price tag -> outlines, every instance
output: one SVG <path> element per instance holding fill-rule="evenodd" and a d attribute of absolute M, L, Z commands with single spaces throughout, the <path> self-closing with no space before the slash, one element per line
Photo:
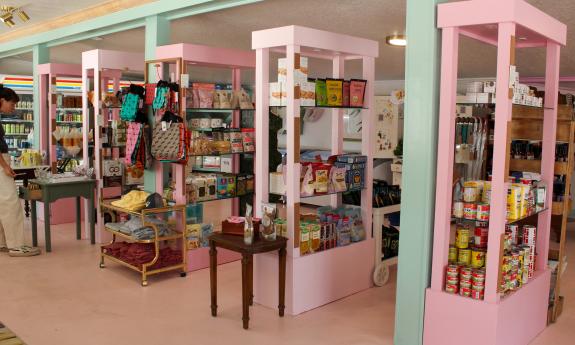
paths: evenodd
<path fill-rule="evenodd" d="M 162 131 L 167 131 L 168 127 L 168 125 L 166 121 L 162 121 L 161 123 Z"/>

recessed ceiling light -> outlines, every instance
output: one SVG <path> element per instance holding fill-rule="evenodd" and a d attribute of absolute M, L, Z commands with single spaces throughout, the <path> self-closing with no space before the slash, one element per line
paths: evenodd
<path fill-rule="evenodd" d="M 517 39 L 522 40 L 527 40 L 527 37 L 520 37 Z"/>
<path fill-rule="evenodd" d="M 407 43 L 406 38 L 404 35 L 399 35 L 395 34 L 397 35 L 391 35 L 386 37 L 386 42 L 388 45 L 397 46 L 402 46 L 402 47 L 406 46 Z"/>
<path fill-rule="evenodd" d="M 100 36 L 97 36 L 90 38 L 95 41 L 100 41 L 104 40 L 104 38 Z"/>

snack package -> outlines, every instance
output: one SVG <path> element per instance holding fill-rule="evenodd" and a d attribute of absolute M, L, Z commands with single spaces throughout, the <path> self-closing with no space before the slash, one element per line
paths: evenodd
<path fill-rule="evenodd" d="M 239 153 L 243 152 L 243 145 L 242 134 L 240 130 L 238 129 L 234 129 L 230 130 L 231 151 L 233 153 Z"/>
<path fill-rule="evenodd" d="M 320 250 L 321 238 L 321 225 L 317 222 L 313 222 L 309 224 L 310 234 L 310 252 L 316 252 Z"/>
<path fill-rule="evenodd" d="M 301 188 L 300 195 L 303 196 L 312 196 L 314 195 L 315 185 L 315 181 L 313 175 L 313 169 L 311 164 L 307 163 L 302 163 L 302 168 L 304 172 L 302 175 L 303 176 L 303 180 L 301 184 Z"/>
<path fill-rule="evenodd" d="M 309 227 L 309 223 L 305 222 L 301 222 L 300 225 L 300 255 L 304 255 L 310 252 L 310 240 Z"/>
<path fill-rule="evenodd" d="M 245 128 L 241 129 L 241 133 L 242 131 L 243 151 L 245 152 L 254 152 L 255 150 L 255 130 L 252 128 Z"/>
<path fill-rule="evenodd" d="M 350 81 L 343 81 L 342 101 L 342 105 L 345 107 L 349 107 L 350 105 Z"/>
<path fill-rule="evenodd" d="M 342 106 L 343 102 L 343 80 L 339 79 L 326 79 L 327 99 L 327 106 Z"/>
<path fill-rule="evenodd" d="M 329 192 L 333 193 L 336 192 L 343 192 L 347 191 L 346 176 L 347 173 L 346 168 L 336 167 L 332 167 L 330 173 L 330 179 Z"/>
<path fill-rule="evenodd" d="M 367 81 L 365 80 L 351 79 L 350 84 L 350 107 L 364 107 L 364 100 L 366 85 Z"/>
<path fill-rule="evenodd" d="M 329 181 L 330 171 L 332 166 L 328 164 L 318 163 L 312 163 L 313 176 L 315 183 L 315 194 L 325 194 L 329 192 Z"/>
<path fill-rule="evenodd" d="M 328 106 L 326 80 L 324 79 L 316 79 L 315 85 L 316 93 L 316 106 Z"/>

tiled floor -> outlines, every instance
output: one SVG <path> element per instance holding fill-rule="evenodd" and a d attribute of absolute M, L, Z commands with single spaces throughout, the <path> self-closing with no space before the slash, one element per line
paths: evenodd
<path fill-rule="evenodd" d="M 29 345 L 110 345 L 249 344 L 325 344 L 335 345 L 392 344 L 394 316 L 395 279 L 387 286 L 366 291 L 296 317 L 279 318 L 276 311 L 256 305 L 251 311 L 250 330 L 246 331 L 241 328 L 241 298 L 240 271 L 238 263 L 222 265 L 219 272 L 219 318 L 211 318 L 209 306 L 209 271 L 203 270 L 189 274 L 187 278 L 180 278 L 174 273 L 152 277 L 147 288 L 140 287 L 137 274 L 111 262 L 106 269 L 98 269 L 98 247 L 89 245 L 86 241 L 74 241 L 74 228 L 72 224 L 53 227 L 53 253 L 31 258 L 10 258 L 5 255 L 0 256 L 0 319 Z M 575 336 L 575 264 L 571 264 L 566 272 L 564 287 L 566 301 L 564 314 L 557 323 L 549 327 L 533 344 L 571 344 Z M 571 231 L 569 246 L 571 252 L 575 251 L 575 233 Z"/>

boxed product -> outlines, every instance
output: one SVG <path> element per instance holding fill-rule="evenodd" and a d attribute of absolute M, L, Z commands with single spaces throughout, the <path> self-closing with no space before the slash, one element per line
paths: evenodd
<path fill-rule="evenodd" d="M 273 82 L 268 84 L 270 88 L 269 93 L 269 98 L 270 106 L 287 106 L 287 90 L 284 83 L 280 82 Z"/>
<path fill-rule="evenodd" d="M 221 161 L 220 172 L 225 173 L 233 173 L 233 159 L 230 157 L 221 157 Z"/>
<path fill-rule="evenodd" d="M 496 92 L 496 82 L 494 81 L 488 81 L 483 83 L 483 92 L 495 94 Z"/>
<path fill-rule="evenodd" d="M 217 192 L 218 198 L 227 198 L 234 197 L 236 192 L 236 177 L 232 175 L 219 175 L 217 178 Z"/>
<path fill-rule="evenodd" d="M 315 86 L 316 107 L 317 106 L 328 106 L 327 91 L 326 80 L 324 79 L 316 79 Z"/>
<path fill-rule="evenodd" d="M 314 82 L 307 81 L 302 84 L 300 92 L 300 105 L 303 106 L 315 106 L 316 104 L 316 86 L 315 82 Z"/>
<path fill-rule="evenodd" d="M 254 152 L 255 150 L 255 129 L 253 128 L 242 128 L 241 131 L 242 135 L 243 147 L 243 151 L 246 152 Z"/>
<path fill-rule="evenodd" d="M 269 181 L 270 185 L 269 184 L 270 193 L 280 195 L 284 195 L 286 192 L 286 185 L 284 182 L 283 174 L 279 172 L 271 172 L 269 177 Z"/>
<path fill-rule="evenodd" d="M 460 116 L 469 117 L 473 115 L 473 106 L 465 105 L 459 105 L 457 106 L 456 107 L 456 112 L 458 116 Z"/>
<path fill-rule="evenodd" d="M 494 97 L 494 95 L 490 93 L 477 93 L 476 96 L 477 103 L 486 104 L 491 104 Z"/>
<path fill-rule="evenodd" d="M 507 218 L 511 220 L 515 220 L 521 218 L 521 206 L 523 197 L 522 190 L 521 186 L 516 184 L 511 184 L 508 189 L 507 204 Z"/>
<path fill-rule="evenodd" d="M 217 179 L 216 175 L 207 175 L 205 176 L 206 186 L 206 190 L 207 194 L 206 196 L 206 200 L 212 200 L 217 198 L 216 189 Z"/>
<path fill-rule="evenodd" d="M 247 176 L 245 175 L 238 175 L 236 179 L 236 195 L 238 196 L 242 196 L 247 194 Z"/>
<path fill-rule="evenodd" d="M 328 106 L 332 106 L 335 107 L 343 105 L 343 79 L 326 79 L 327 99 Z"/>
<path fill-rule="evenodd" d="M 103 163 L 103 176 L 105 177 L 109 177 L 122 176 L 123 174 L 123 164 L 118 160 L 104 160 Z"/>
<path fill-rule="evenodd" d="M 355 79 L 351 79 L 350 84 L 350 107 L 363 107 L 364 105 L 365 94 L 367 82 L 366 80 Z"/>
<path fill-rule="evenodd" d="M 353 164 L 354 163 L 366 163 L 367 161 L 367 156 L 354 154 L 349 154 L 345 155 L 338 155 L 337 158 L 337 162 Z"/>
<path fill-rule="evenodd" d="M 485 91 L 484 90 L 484 83 L 482 82 L 471 82 L 467 84 L 467 93 L 478 93 L 487 92 Z"/>
<path fill-rule="evenodd" d="M 294 80 L 295 86 L 302 86 L 305 81 L 306 83 L 308 76 L 308 58 L 296 55 L 294 75 Z M 280 82 L 287 83 L 287 58 L 279 58 L 278 61 L 278 81 Z M 299 60 L 296 58 L 299 57 Z"/>
<path fill-rule="evenodd" d="M 196 192 L 196 197 L 198 201 L 208 200 L 207 193 L 206 180 L 204 177 L 198 176 L 194 176 L 192 179 L 192 185 Z"/>
<path fill-rule="evenodd" d="M 246 176 L 246 193 L 254 193 L 255 191 L 255 177 L 253 174 L 249 174 L 247 175 Z"/>
<path fill-rule="evenodd" d="M 472 104 L 477 103 L 477 97 L 475 93 L 471 93 L 470 95 L 469 93 L 465 95 L 457 95 L 456 98 L 456 103 L 461 104 Z"/>

